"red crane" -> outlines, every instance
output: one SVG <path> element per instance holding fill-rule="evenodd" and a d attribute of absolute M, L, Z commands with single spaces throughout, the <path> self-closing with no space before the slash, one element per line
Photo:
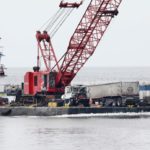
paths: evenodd
<path fill-rule="evenodd" d="M 91 0 L 83 16 L 71 38 L 66 52 L 60 59 L 58 62 L 51 42 L 51 38 L 46 30 L 42 33 L 38 30 L 36 35 L 38 46 L 37 67 L 34 67 L 34 72 L 27 72 L 25 76 L 24 83 L 24 93 L 27 94 L 33 95 L 37 93 L 42 91 L 42 88 L 45 88 L 47 93 L 56 95 L 59 94 L 63 94 L 65 86 L 69 85 L 74 78 L 78 72 L 84 65 L 86 62 L 92 55 L 111 21 L 114 16 L 118 14 L 118 8 L 122 0 Z M 62 1 L 59 6 L 62 9 L 70 9 L 77 8 L 84 2 L 76 3 L 78 2 L 72 3 L 64 2 Z M 45 65 L 46 70 L 42 71 L 40 69 L 40 62 L 39 64 L 40 57 L 42 57 Z M 58 18 L 62 13 L 56 17 Z M 64 20 L 62 20 L 61 25 Z"/>

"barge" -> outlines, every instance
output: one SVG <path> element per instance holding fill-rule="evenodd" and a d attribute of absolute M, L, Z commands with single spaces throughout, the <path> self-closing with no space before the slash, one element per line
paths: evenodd
<path fill-rule="evenodd" d="M 149 88 L 149 84 L 139 84 L 139 82 L 117 82 L 115 83 L 111 83 L 95 85 L 85 86 L 81 85 L 77 86 L 72 86 L 66 87 L 64 95 L 62 95 L 62 98 L 57 98 L 52 95 L 46 95 L 46 93 L 41 93 L 34 96 L 24 95 L 20 92 L 24 90 L 16 85 L 9 85 L 5 86 L 4 90 L 9 96 L 14 94 L 14 100 L 12 101 L 4 99 L 2 104 L 0 108 L 0 116 L 54 116 L 65 115 L 90 114 L 95 114 L 93 115 L 99 114 L 103 115 L 104 114 L 117 114 L 121 113 L 124 115 L 128 113 L 137 113 L 137 114 L 150 112 L 150 101 L 148 93 Z"/>
<path fill-rule="evenodd" d="M 130 116 L 135 116 L 135 112 L 136 114 L 136 116 L 147 116 L 146 112 L 150 112 L 150 107 L 136 107 L 132 108 L 128 107 L 112 107 L 94 108 L 87 107 L 85 108 L 79 108 L 75 107 L 69 108 L 58 107 L 54 108 L 46 107 L 0 107 L 0 116 L 57 116 L 68 115 L 68 116 L 80 114 L 80 115 L 87 114 L 93 114 L 97 115 L 99 114 L 103 115 L 110 114 L 120 114 L 123 116 L 124 116 L 129 113 L 130 113 Z M 149 115 L 150 117 L 150 114 Z"/>

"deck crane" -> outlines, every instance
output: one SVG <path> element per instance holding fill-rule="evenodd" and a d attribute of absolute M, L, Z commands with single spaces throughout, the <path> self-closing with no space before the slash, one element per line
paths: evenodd
<path fill-rule="evenodd" d="M 47 31 L 48 28 L 52 28 L 53 23 L 55 23 L 59 17 L 62 17 L 61 21 L 58 23 L 58 27 L 61 26 L 64 21 L 71 13 L 72 9 L 80 7 L 82 5 L 83 1 L 79 3 L 76 2 L 72 3 L 61 1 L 60 6 L 59 4 L 60 10 L 55 16 L 53 22 L 50 22 L 49 27 L 45 30 L 43 32 L 37 31 L 36 36 L 38 47 L 37 66 L 33 68 L 35 72 L 26 72 L 24 79 L 24 94 L 30 95 L 34 95 L 38 92 L 42 92 L 42 88 L 45 88 L 47 93 L 55 95 L 59 94 L 60 95 L 64 93 L 64 88 L 71 83 L 74 78 L 78 72 L 92 55 L 111 21 L 114 16 L 118 14 L 118 8 L 122 0 L 90 0 L 89 4 L 77 27 L 74 32 L 70 39 L 68 47 L 64 55 L 58 60 L 57 60 L 54 49 L 52 45 L 51 40 L 53 34 L 50 36 Z M 40 59 L 42 56 L 45 66 L 45 70 L 40 70 Z M 63 10 L 67 8 L 67 12 L 63 17 Z M 54 33 L 59 29 L 56 27 L 53 33 Z"/>

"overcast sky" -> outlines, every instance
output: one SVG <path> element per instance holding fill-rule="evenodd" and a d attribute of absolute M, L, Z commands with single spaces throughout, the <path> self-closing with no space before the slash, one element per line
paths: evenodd
<path fill-rule="evenodd" d="M 150 66 L 150 0 L 122 0 L 121 6 L 119 8 L 119 15 L 113 19 L 108 29 L 99 45 L 96 50 L 94 54 L 89 60 L 86 64 L 86 66 L 120 66 Z M 42 26 L 44 22 L 50 18 L 58 9 L 58 5 L 61 0 L 0 0 L 0 35 L 3 39 L 1 40 L 0 45 L 4 45 L 4 52 L 6 56 L 2 60 L 6 67 L 33 67 L 36 63 L 36 59 L 37 51 L 35 35 L 36 31 Z M 52 41 L 57 57 L 59 57 L 64 54 L 67 48 L 69 41 L 69 39 L 73 33 L 86 7 L 90 0 L 85 0 L 85 3 L 78 9 L 73 11 L 71 15 L 59 31 Z"/>

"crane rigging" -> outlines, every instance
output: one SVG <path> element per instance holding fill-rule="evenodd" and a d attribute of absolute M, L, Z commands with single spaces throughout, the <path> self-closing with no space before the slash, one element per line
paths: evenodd
<path fill-rule="evenodd" d="M 34 69 L 34 72 L 27 72 L 24 78 L 24 93 L 27 94 L 34 95 L 38 92 L 41 92 L 43 87 L 46 88 L 46 92 L 49 94 L 53 94 L 55 95 L 64 93 L 64 88 L 71 83 L 74 78 L 78 72 L 92 55 L 104 34 L 113 17 L 118 14 L 118 8 L 122 0 L 90 0 L 89 4 L 79 23 L 70 39 L 67 50 L 58 61 L 54 49 L 52 45 L 51 39 L 62 25 L 64 22 L 75 8 L 79 8 L 83 3 L 83 1 L 73 3 L 61 1 L 59 5 L 60 9 L 55 15 L 55 16 L 50 19 L 48 24 L 46 28 L 43 32 L 37 30 L 36 36 L 38 48 L 37 65 Z M 40 70 L 40 59 L 42 58 L 45 65 L 46 70 Z"/>

